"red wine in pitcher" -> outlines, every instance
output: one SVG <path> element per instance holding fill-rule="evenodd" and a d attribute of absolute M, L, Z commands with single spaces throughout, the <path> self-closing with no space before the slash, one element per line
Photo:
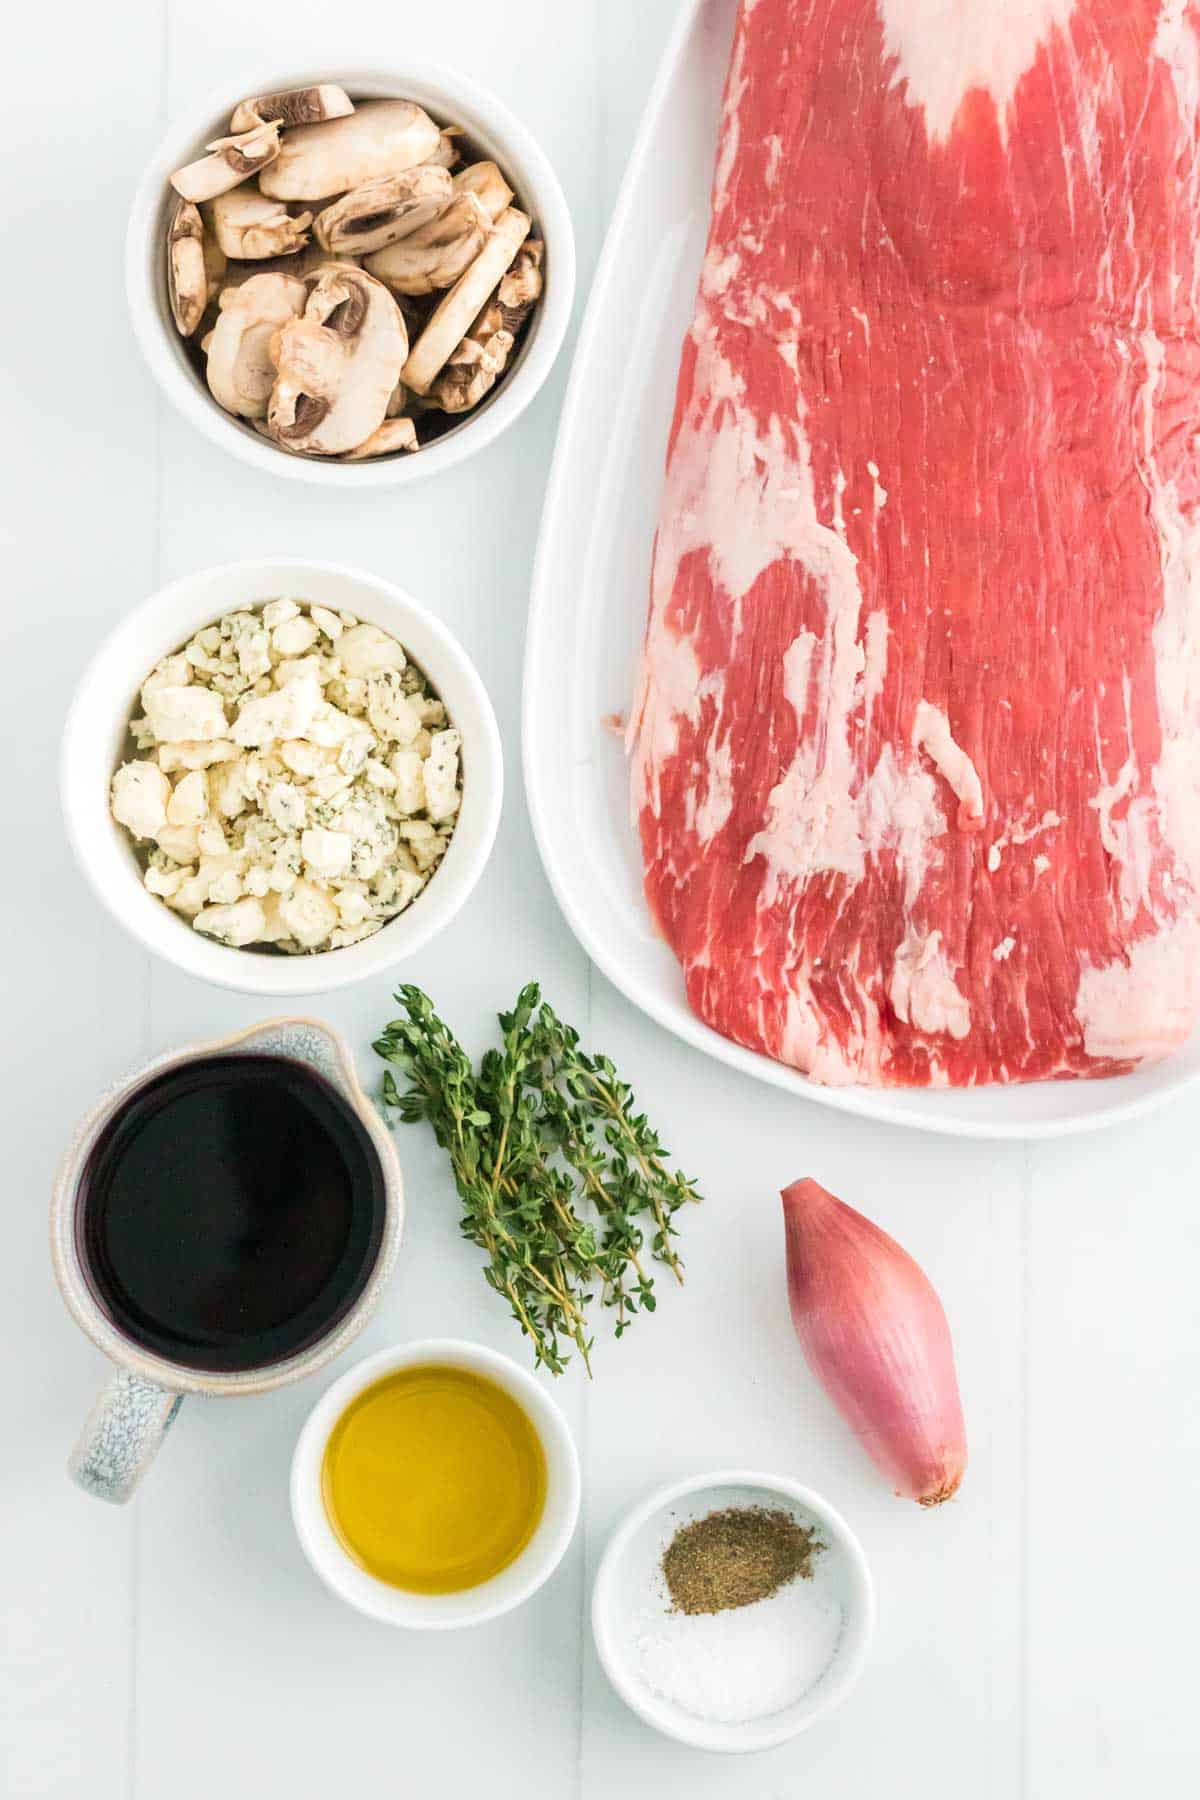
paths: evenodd
<path fill-rule="evenodd" d="M 325 1080 L 305 1065 L 283 1057 L 237 1054 L 192 1060 L 159 1076 L 132 1095 L 99 1135 L 84 1172 L 78 1230 L 80 1258 L 95 1297 L 120 1332 L 147 1350 L 198 1371 L 236 1372 L 277 1364 L 327 1335 L 359 1298 L 376 1263 L 384 1227 L 386 1196 L 378 1154 L 359 1116 Z"/>

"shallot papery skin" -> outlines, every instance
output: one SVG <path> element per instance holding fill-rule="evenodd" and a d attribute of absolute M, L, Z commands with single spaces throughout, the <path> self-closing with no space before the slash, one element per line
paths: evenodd
<path fill-rule="evenodd" d="M 948 1322 L 935 1290 L 917 1263 L 885 1232 L 808 1177 L 783 1190 L 789 1294 L 794 1327 L 812 1371 L 898 1494 L 932 1507 L 950 1498 L 960 1486 L 967 1460 L 965 1429 Z"/>

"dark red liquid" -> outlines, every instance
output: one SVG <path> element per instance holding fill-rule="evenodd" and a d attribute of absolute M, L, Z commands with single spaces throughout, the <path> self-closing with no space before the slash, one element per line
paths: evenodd
<path fill-rule="evenodd" d="M 132 1096 L 100 1135 L 84 1173 L 78 1219 L 80 1256 L 97 1300 L 122 1334 L 150 1351 L 195 1369 L 231 1373 L 280 1362 L 326 1335 L 361 1295 L 378 1255 L 385 1215 L 385 1192 L 377 1154 L 358 1116 L 325 1081 L 304 1065 L 282 1058 L 233 1054 L 192 1062 L 159 1077 Z"/>

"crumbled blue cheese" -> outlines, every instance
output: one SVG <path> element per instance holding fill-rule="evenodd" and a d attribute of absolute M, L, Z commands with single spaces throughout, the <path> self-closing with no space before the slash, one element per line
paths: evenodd
<path fill-rule="evenodd" d="M 209 800 L 208 786 L 204 771 L 196 770 L 183 775 L 176 784 L 167 805 L 167 819 L 173 825 L 197 824 L 208 816 Z"/>
<path fill-rule="evenodd" d="M 320 635 L 317 625 L 309 618 L 301 616 L 278 624 L 272 632 L 270 640 L 272 647 L 280 657 L 296 657 L 306 654 L 317 642 Z"/>
<path fill-rule="evenodd" d="M 134 761 L 119 768 L 113 777 L 111 795 L 112 816 L 139 840 L 154 840 L 167 822 L 167 807 L 172 795 L 171 784 L 155 762 Z"/>
<path fill-rule="evenodd" d="M 301 834 L 301 853 L 307 869 L 319 878 L 335 878 L 345 874 L 350 865 L 354 841 L 349 833 L 336 831 L 323 827 L 311 827 Z"/>
<path fill-rule="evenodd" d="M 262 610 L 262 623 L 267 630 L 272 631 L 278 626 L 300 617 L 302 609 L 293 599 L 279 598 L 266 603 Z"/>
<path fill-rule="evenodd" d="M 236 760 L 239 754 L 238 747 L 226 738 L 196 742 L 183 741 L 161 744 L 157 751 L 157 761 L 163 772 L 168 774 L 183 770 L 199 770 L 209 768 L 216 764 Z"/>
<path fill-rule="evenodd" d="M 339 638 L 344 628 L 337 614 L 321 606 L 315 605 L 310 610 L 310 616 L 313 622 L 324 635 L 332 640 Z"/>
<path fill-rule="evenodd" d="M 205 906 L 195 915 L 194 928 L 231 947 L 242 947 L 260 940 L 266 923 L 264 910 L 260 902 L 253 898 L 244 898 L 231 905 L 223 904 Z"/>
<path fill-rule="evenodd" d="M 458 810 L 460 795 L 458 786 L 460 735 L 456 730 L 448 729 L 433 734 L 429 752 L 424 763 L 423 770 L 427 812 L 430 819 L 438 822 L 451 818 Z"/>
<path fill-rule="evenodd" d="M 369 624 L 358 624 L 342 632 L 338 640 L 337 651 L 344 673 L 349 677 L 364 677 L 386 670 L 402 670 L 406 667 L 407 659 L 401 646 L 379 628 Z"/>
<path fill-rule="evenodd" d="M 461 802 L 460 740 L 440 700 L 394 638 L 351 615 L 281 597 L 260 608 L 232 611 L 160 662 L 141 685 L 141 715 L 129 725 L 134 754 L 112 776 L 111 813 L 141 847 L 144 886 L 204 934 L 232 947 L 270 945 L 290 954 L 342 947 L 370 936 L 415 900 L 445 854 Z"/>
<path fill-rule="evenodd" d="M 227 721 L 222 697 L 193 681 L 186 685 L 165 685 L 147 693 L 144 702 L 147 725 L 158 743 L 185 740 L 218 740 L 227 735 Z"/>

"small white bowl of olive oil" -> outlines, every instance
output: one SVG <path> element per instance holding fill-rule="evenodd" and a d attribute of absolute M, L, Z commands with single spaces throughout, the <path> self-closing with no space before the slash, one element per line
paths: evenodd
<path fill-rule="evenodd" d="M 366 1358 L 333 1383 L 311 1411 L 298 1440 L 291 1471 L 291 1507 L 300 1543 L 315 1572 L 337 1596 L 375 1620 L 412 1629 L 447 1629 L 483 1623 L 517 1607 L 543 1585 L 561 1561 L 576 1527 L 581 1487 L 577 1453 L 565 1417 L 539 1381 L 508 1357 L 462 1340 L 436 1339 L 395 1347 Z"/>

